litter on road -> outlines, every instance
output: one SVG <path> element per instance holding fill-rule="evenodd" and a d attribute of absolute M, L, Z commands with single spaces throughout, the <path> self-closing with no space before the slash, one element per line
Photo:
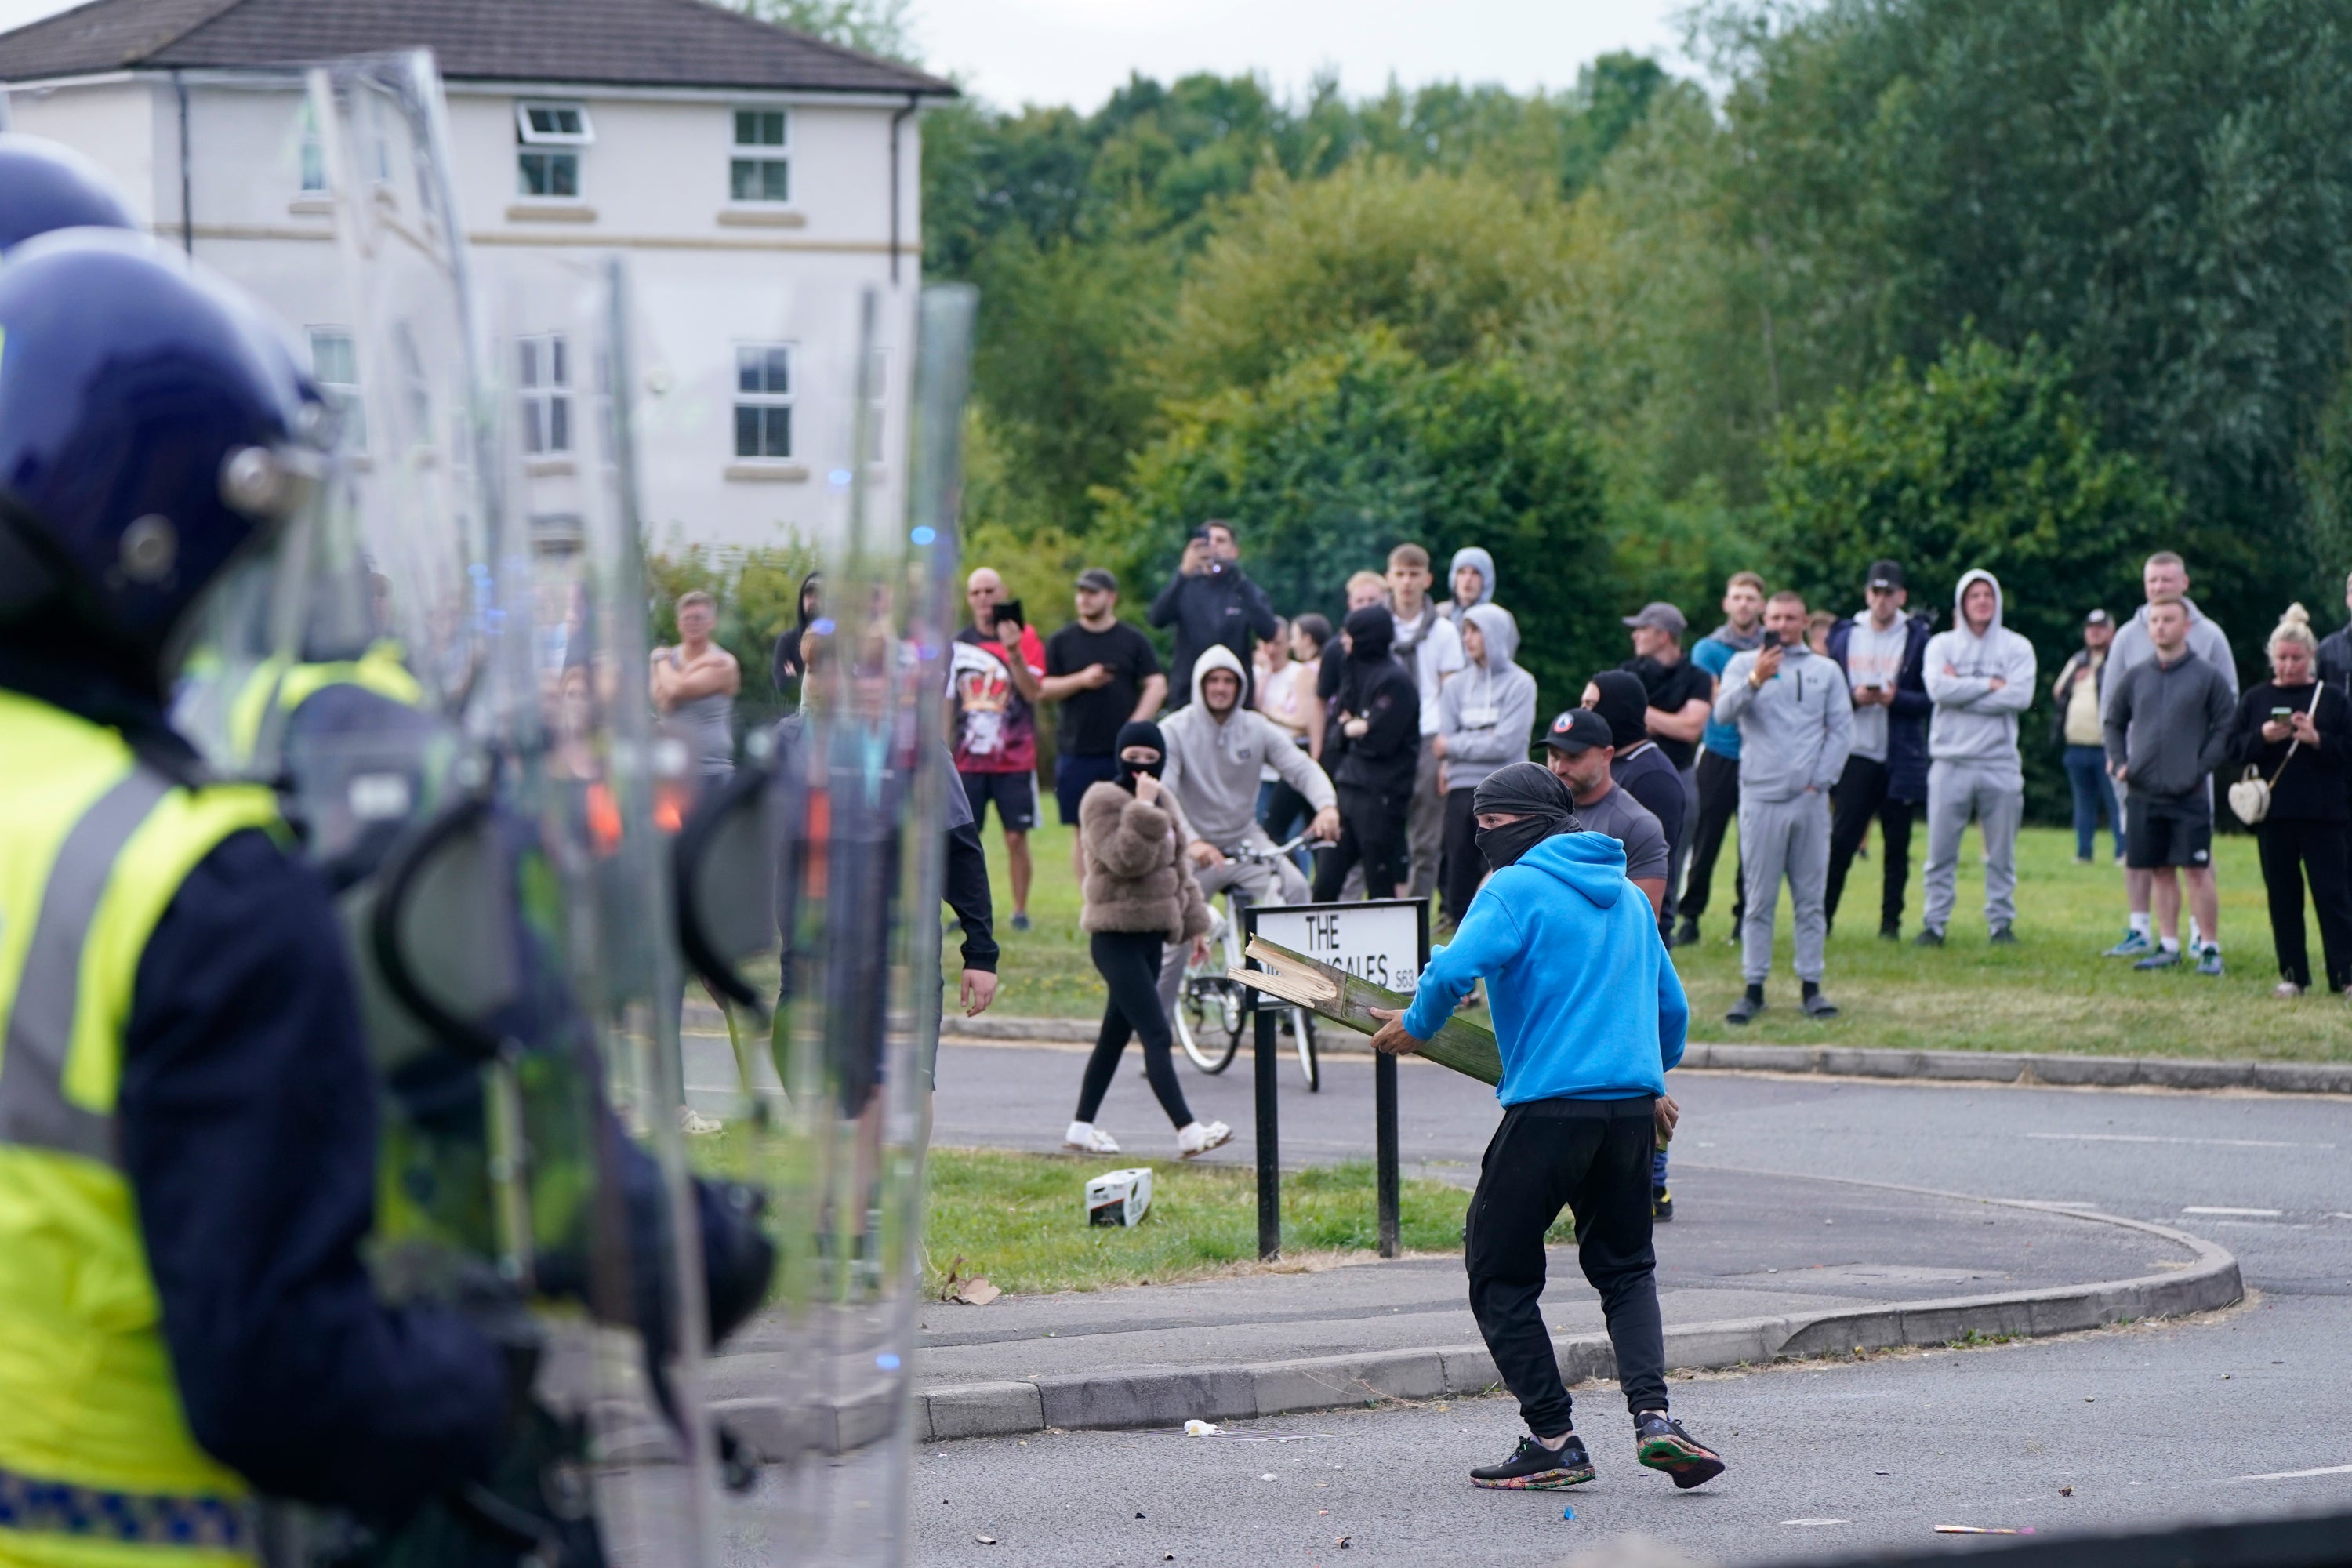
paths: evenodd
<path fill-rule="evenodd" d="M 1934 1527 L 1934 1532 L 1960 1535 L 2030 1535 L 2034 1533 L 2034 1527 L 2010 1528 L 2002 1527 L 1981 1527 L 1949 1524 L 1939 1524 Z"/>
<path fill-rule="evenodd" d="M 1186 1421 L 1184 1430 L 1187 1436 L 1195 1436 L 1222 1435 L 1222 1429 L 1218 1425 L 1201 1419 L 1196 1418 Z"/>

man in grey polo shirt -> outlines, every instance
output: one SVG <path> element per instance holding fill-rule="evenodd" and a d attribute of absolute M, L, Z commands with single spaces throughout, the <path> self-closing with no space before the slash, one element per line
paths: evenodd
<path fill-rule="evenodd" d="M 1596 712 L 1580 708 L 1562 713 L 1552 722 L 1544 738 L 1549 769 L 1568 784 L 1584 830 L 1605 833 L 1622 842 L 1626 855 L 1626 877 L 1647 896 L 1654 915 L 1663 908 L 1670 851 L 1664 830 L 1656 816 L 1614 784 L 1610 766 L 1615 755 L 1610 724 Z"/>

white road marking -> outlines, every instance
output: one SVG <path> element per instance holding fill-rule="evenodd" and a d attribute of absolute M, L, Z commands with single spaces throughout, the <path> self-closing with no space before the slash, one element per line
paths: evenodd
<path fill-rule="evenodd" d="M 2180 1212 L 2185 1215 L 2215 1215 L 2262 1218 L 2280 1217 L 2283 1211 L 2271 1208 L 2233 1207 L 2224 1206 L 2184 1206 Z"/>
<path fill-rule="evenodd" d="M 2298 1470 L 2247 1475 L 2231 1479 L 2231 1483 L 2277 1480 L 2352 1473 L 2352 1463 L 2336 1466 Z"/>
<path fill-rule="evenodd" d="M 1851 1523 L 1851 1520 L 1828 1518 L 1807 1518 L 1780 1521 L 1784 1527 L 1794 1526 L 1828 1526 Z"/>
<path fill-rule="evenodd" d="M 2067 1142 L 2108 1142 L 2136 1143 L 2207 1145 L 2215 1146 L 2333 1150 L 2338 1146 L 2333 1142 L 2322 1142 L 2179 1136 L 2043 1132 L 2030 1132 L 2022 1135 L 2031 1140 Z"/>

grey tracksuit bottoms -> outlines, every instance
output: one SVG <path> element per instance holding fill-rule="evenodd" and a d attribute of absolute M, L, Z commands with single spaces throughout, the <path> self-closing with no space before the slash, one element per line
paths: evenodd
<path fill-rule="evenodd" d="M 2015 919 L 2015 845 L 2022 814 L 2023 779 L 2018 763 L 1937 760 L 1930 766 L 1927 805 L 1928 847 L 1926 860 L 1924 925 L 1939 932 L 1946 930 L 1956 902 L 1956 872 L 1964 829 L 1973 816 L 1979 827 L 1986 856 L 1986 918 L 1990 928 L 2010 924 Z"/>
<path fill-rule="evenodd" d="M 1785 874 L 1790 885 L 1794 915 L 1795 971 L 1800 980 L 1819 983 L 1823 974 L 1826 931 L 1825 899 L 1831 826 L 1828 795 L 1815 791 L 1780 801 L 1762 801 L 1743 791 L 1738 806 L 1739 844 L 1744 874 L 1745 914 L 1742 933 L 1742 970 L 1748 984 L 1761 984 L 1770 973 L 1779 886 Z"/>

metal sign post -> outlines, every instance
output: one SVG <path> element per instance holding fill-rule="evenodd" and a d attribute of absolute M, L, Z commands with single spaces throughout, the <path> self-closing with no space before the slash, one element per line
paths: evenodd
<path fill-rule="evenodd" d="M 1386 900 L 1316 905 L 1248 906 L 1244 912 L 1245 931 L 1400 993 L 1413 993 L 1429 957 L 1429 905 L 1427 900 Z M 1278 1168 L 1272 1144 L 1276 1103 L 1276 1014 L 1253 988 L 1257 1106 L 1260 1256 L 1269 1259 L 1279 1251 Z M 1397 1066 L 1394 1057 L 1381 1052 L 1375 1058 L 1376 1177 L 1379 1256 L 1394 1258 L 1401 1251 Z"/>

